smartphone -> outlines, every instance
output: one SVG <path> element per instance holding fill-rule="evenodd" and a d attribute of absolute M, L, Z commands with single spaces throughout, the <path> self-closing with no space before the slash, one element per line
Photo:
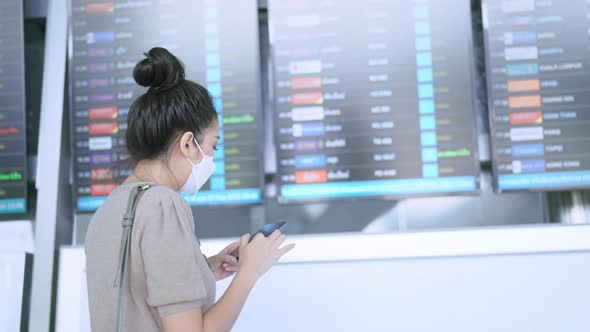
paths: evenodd
<path fill-rule="evenodd" d="M 270 236 L 273 232 L 277 230 L 281 230 L 287 223 L 288 222 L 278 222 L 276 223 L 266 224 L 262 227 L 255 233 L 251 236 L 249 242 L 251 242 L 257 234 L 261 233 L 262 234 L 266 237 Z M 239 261 L 239 252 L 234 253 L 236 254 L 231 254 L 234 255 Z"/>
<path fill-rule="evenodd" d="M 287 223 L 288 222 L 278 222 L 276 223 L 266 224 L 255 233 L 251 236 L 249 242 L 251 242 L 257 234 L 261 233 L 266 237 L 270 236 L 274 231 L 282 229 Z"/>

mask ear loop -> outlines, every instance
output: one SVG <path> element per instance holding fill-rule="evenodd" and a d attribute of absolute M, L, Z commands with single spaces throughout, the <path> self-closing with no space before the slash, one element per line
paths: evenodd
<path fill-rule="evenodd" d="M 196 138 L 193 138 L 193 139 L 197 146 L 203 157 L 205 157 L 205 155 L 197 141 Z M 196 165 L 189 159 L 191 158 L 186 157 L 190 164 L 193 166 Z"/>
<path fill-rule="evenodd" d="M 197 146 L 203 157 L 207 157 L 206 156 L 200 146 L 196 139 L 197 138 L 193 138 L 193 139 Z"/>

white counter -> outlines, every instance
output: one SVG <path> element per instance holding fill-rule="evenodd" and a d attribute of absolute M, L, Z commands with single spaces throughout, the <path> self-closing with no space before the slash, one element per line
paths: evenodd
<path fill-rule="evenodd" d="M 297 243 L 297 247 L 260 280 L 250 297 L 233 331 L 445 331 L 461 332 L 484 331 L 562 331 L 575 332 L 588 331 L 590 320 L 587 310 L 590 302 L 590 226 L 555 226 L 521 227 L 375 235 L 352 234 L 321 236 L 291 236 L 288 241 Z M 88 309 L 79 305 L 86 303 L 84 256 L 82 248 L 62 248 L 61 258 L 56 332 L 88 331 Z M 231 239 L 202 240 L 202 250 L 209 256 L 224 247 Z M 230 280 L 218 283 L 218 297 L 224 292 Z M 80 290 L 71 285 L 82 285 Z"/>
<path fill-rule="evenodd" d="M 474 228 L 470 229 L 404 233 L 376 234 L 364 234 L 360 233 L 327 235 L 289 236 L 287 243 L 296 243 L 296 247 L 282 259 L 282 263 L 323 262 L 338 261 L 434 257 L 538 253 L 549 252 L 565 252 L 590 250 L 590 225 L 541 225 L 530 227 Z M 208 255 L 213 255 L 235 239 L 202 240 L 202 251 Z"/>

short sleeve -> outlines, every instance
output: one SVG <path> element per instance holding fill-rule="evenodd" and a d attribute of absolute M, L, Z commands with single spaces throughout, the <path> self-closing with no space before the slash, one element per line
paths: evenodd
<path fill-rule="evenodd" d="M 183 204 L 183 199 L 175 193 L 169 194 L 160 192 L 155 188 L 154 193 L 150 193 L 153 199 L 142 201 L 138 207 L 136 219 L 141 221 L 140 249 L 145 271 L 147 291 L 147 301 L 149 305 L 156 308 L 161 317 L 193 308 L 202 308 L 207 295 L 205 282 L 199 268 L 197 256 L 201 255 L 194 232 L 194 226 L 192 218 Z"/>

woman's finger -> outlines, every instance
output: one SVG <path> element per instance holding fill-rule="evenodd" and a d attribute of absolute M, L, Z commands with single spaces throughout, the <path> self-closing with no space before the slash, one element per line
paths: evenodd
<path fill-rule="evenodd" d="M 268 237 L 271 241 L 275 241 L 282 235 L 281 231 L 277 229 L 278 230 L 276 230 Z"/>
<path fill-rule="evenodd" d="M 275 247 L 276 248 L 280 247 L 286 240 L 286 238 L 287 238 L 285 234 L 281 234 L 275 241 L 274 243 Z"/>
<path fill-rule="evenodd" d="M 233 252 L 237 250 L 240 246 L 240 241 L 237 241 L 230 244 L 220 252 L 223 253 L 228 254 Z"/>
<path fill-rule="evenodd" d="M 226 264 L 230 264 L 232 265 L 237 264 L 238 261 L 237 261 L 236 257 L 233 256 L 228 254 L 223 254 L 225 255 L 220 255 L 221 261 Z"/>
<path fill-rule="evenodd" d="M 250 239 L 250 234 L 245 234 L 240 238 L 239 245 L 240 248 L 245 247 Z"/>
<path fill-rule="evenodd" d="M 295 247 L 295 244 L 293 243 L 291 243 L 279 249 L 279 258 L 283 256 L 285 254 L 291 250 Z"/>
<path fill-rule="evenodd" d="M 229 266 L 225 267 L 224 266 L 224 270 L 227 272 L 237 272 L 239 270 L 238 266 L 234 265 Z"/>

